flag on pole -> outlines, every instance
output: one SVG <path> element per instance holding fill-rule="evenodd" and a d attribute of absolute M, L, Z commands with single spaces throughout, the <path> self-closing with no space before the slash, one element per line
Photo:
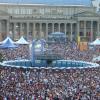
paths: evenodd
<path fill-rule="evenodd" d="M 80 41 L 80 36 L 79 35 L 77 40 L 79 45 Z"/>

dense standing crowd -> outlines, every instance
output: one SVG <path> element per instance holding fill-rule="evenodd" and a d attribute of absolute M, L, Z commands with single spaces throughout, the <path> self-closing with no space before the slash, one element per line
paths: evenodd
<path fill-rule="evenodd" d="M 80 51 L 77 45 L 77 44 L 74 46 L 71 45 L 73 44 L 69 42 L 68 44 L 53 44 L 49 45 L 49 49 L 53 48 L 52 49 L 52 52 L 54 52 L 61 55 L 63 57 L 61 58 L 68 59 L 77 60 L 90 61 L 88 62 L 92 61 L 92 60 L 94 56 L 94 55 L 99 56 L 100 54 L 100 53 L 99 53 L 92 49 L 93 50 L 89 49 L 84 51 Z"/>
<path fill-rule="evenodd" d="M 47 49 L 49 50 L 45 52 L 51 53 L 49 52 L 53 53 L 58 54 L 62 57 L 60 58 L 66 59 L 79 60 L 88 61 L 92 61 L 92 60 L 94 56 L 95 55 L 99 56 L 100 54 L 99 52 L 98 54 L 95 50 L 91 50 L 89 49 L 85 51 L 80 51 L 78 47 L 77 48 L 77 44 L 74 45 L 76 46 L 72 46 L 72 44 L 70 41 L 69 43 L 61 44 L 60 43 L 58 44 L 56 43 L 55 45 L 54 43 L 49 45 L 48 45 Z M 31 52 L 29 48 L 29 45 L 21 45 L 19 46 L 17 47 L 19 48 L 12 48 L 0 49 L 0 54 L 4 55 L 3 56 L 3 59 L 6 60 L 22 59 L 28 59 L 30 58 L 30 54 Z"/>
<path fill-rule="evenodd" d="M 14 68 L 0 67 L 0 100 L 100 100 L 100 67 L 96 68 L 77 69 L 66 69 L 62 70 L 46 69 L 32 69 Z M 45 81 L 46 79 L 46 83 Z"/>
<path fill-rule="evenodd" d="M 44 69 L 39 69 L 31 68 L 33 69 L 27 68 L 18 68 L 12 67 L 0 66 L 0 100 L 100 100 L 100 66 L 96 68 L 70 69 Z M 51 51 L 59 54 L 65 59 L 71 59 L 78 60 L 91 61 L 96 52 L 92 50 L 82 51 L 81 51 L 76 47 L 73 48 L 69 43 L 68 45 L 62 44 L 52 44 L 48 46 L 48 49 L 52 49 Z M 4 57 L 5 60 L 7 60 L 19 58 L 23 58 L 28 59 L 29 55 L 29 49 L 27 46 L 23 46 L 15 49 L 6 49 L 0 50 L 0 53 L 2 53 Z"/>
<path fill-rule="evenodd" d="M 25 59 L 29 59 L 29 46 L 27 45 L 20 45 L 16 48 L 7 48 L 3 49 L 5 48 L 1 49 L 0 47 L 0 54 L 2 54 L 4 60 L 10 60 L 21 59 L 21 58 Z"/>

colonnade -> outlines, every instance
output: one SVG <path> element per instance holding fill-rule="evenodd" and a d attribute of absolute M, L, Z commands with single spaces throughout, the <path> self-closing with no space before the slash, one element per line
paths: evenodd
<path fill-rule="evenodd" d="M 91 42 L 93 40 L 96 33 L 99 33 L 99 22 L 97 21 L 87 21 L 83 20 L 85 21 L 81 20 L 83 21 L 79 21 L 68 23 L 70 22 L 66 23 L 68 22 L 65 23 L 55 22 L 50 23 L 50 21 L 46 23 L 42 22 L 32 22 L 34 23 L 30 22 L 26 21 L 27 22 L 10 22 L 10 24 L 7 20 L 6 23 L 7 24 L 3 26 L 1 22 L 0 25 L 0 33 L 4 33 L 4 29 L 6 30 L 5 33 L 8 35 L 12 35 L 10 36 L 14 39 L 21 38 L 19 37 L 23 35 L 28 39 L 29 37 L 34 38 L 47 38 L 50 33 L 55 32 L 61 32 L 66 33 L 67 36 L 70 41 L 71 39 L 71 41 L 78 36 L 81 36 L 88 37 L 87 34 L 88 33 L 90 34 L 90 38 Z M 5 28 L 3 28 L 4 26 Z"/>

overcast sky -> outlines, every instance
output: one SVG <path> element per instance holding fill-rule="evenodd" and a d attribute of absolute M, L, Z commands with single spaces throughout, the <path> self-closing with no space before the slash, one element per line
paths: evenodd
<path fill-rule="evenodd" d="M 91 4 L 91 0 L 0 0 L 1 3 L 37 3 L 50 4 L 58 4 L 59 6 L 59 4 L 63 5 L 72 4 L 84 4 L 82 5 L 86 4 L 84 5 L 90 5 Z"/>

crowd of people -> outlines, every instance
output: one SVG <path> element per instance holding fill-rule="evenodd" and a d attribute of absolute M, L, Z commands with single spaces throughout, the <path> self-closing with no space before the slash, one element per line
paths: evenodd
<path fill-rule="evenodd" d="M 52 49 L 52 52 L 54 52 L 58 54 L 60 54 L 63 59 L 67 59 L 78 60 L 87 61 L 91 62 L 94 56 L 95 54 L 95 56 L 99 56 L 100 54 L 94 50 L 93 49 L 89 49 L 84 51 L 80 51 L 76 43 L 75 47 L 74 45 L 73 47 L 71 42 L 70 42 L 66 44 L 53 44 L 49 45 L 49 49 L 53 48 Z"/>
<path fill-rule="evenodd" d="M 29 59 L 29 46 L 27 45 L 20 45 L 16 48 L 5 48 L 1 49 L 0 47 L 0 54 L 2 54 L 3 58 L 3 60 L 9 60 L 22 59 Z"/>
<path fill-rule="evenodd" d="M 72 44 L 70 41 L 69 43 L 61 44 L 63 43 L 59 44 L 61 43 L 56 44 L 58 43 L 54 44 L 55 43 L 50 44 L 46 47 L 47 51 L 44 52 L 48 52 L 50 55 L 50 52 L 54 54 L 58 54 L 62 57 L 60 58 L 67 59 L 77 60 L 90 61 L 88 62 L 92 61 L 92 60 L 94 56 L 94 55 L 99 56 L 100 54 L 95 51 L 96 50 L 91 50 L 89 49 L 84 51 L 80 51 L 78 47 L 77 48 L 77 44 L 73 43 L 76 45 L 72 46 Z M 29 46 L 30 45 L 21 45 L 19 46 L 17 47 L 19 48 L 12 48 L 0 49 L 0 54 L 4 55 L 3 56 L 3 59 L 6 60 L 22 59 L 28 59 L 30 58 L 30 54 L 31 52 Z"/>
<path fill-rule="evenodd" d="M 0 67 L 0 100 L 100 100 L 100 67 L 96 68 L 77 69 L 67 69 L 61 70 L 55 69 L 57 70 L 51 69 L 30 69 L 16 68 Z"/>
<path fill-rule="evenodd" d="M 18 68 L 12 67 L 0 66 L 0 100 L 100 100 L 100 66 L 95 68 L 86 68 L 78 69 L 80 68 L 72 69 L 49 69 L 41 68 L 43 69 L 29 68 Z M 81 60 L 86 61 L 92 61 L 93 57 L 93 55 L 97 55 L 98 54 L 94 51 L 93 50 L 81 51 L 76 47 L 71 45 L 71 43 L 67 43 L 69 44 L 52 44 L 48 45 L 48 50 L 51 50 L 51 52 L 59 54 L 65 59 Z M 17 58 L 23 59 L 21 58 L 29 59 L 29 50 L 28 46 L 24 46 L 23 44 L 23 46 L 13 49 L 1 49 L 0 52 L 3 55 L 4 59 L 4 60 L 19 59 Z"/>

